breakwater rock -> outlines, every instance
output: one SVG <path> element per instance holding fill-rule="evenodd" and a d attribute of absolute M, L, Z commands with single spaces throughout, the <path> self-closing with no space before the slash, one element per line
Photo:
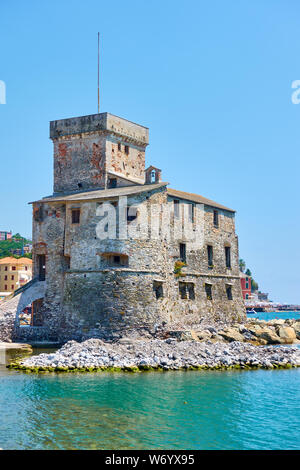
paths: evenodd
<path fill-rule="evenodd" d="M 259 368 L 288 368 L 300 366 L 300 349 L 295 346 L 257 346 L 247 343 L 238 342 L 224 343 L 220 342 L 178 341 L 172 338 L 164 340 L 155 339 L 151 340 L 134 340 L 124 338 L 118 342 L 112 343 L 106 343 L 98 339 L 90 339 L 84 342 L 69 341 L 59 350 L 52 354 L 42 354 L 25 359 L 18 364 L 11 364 L 10 367 L 32 371 L 76 371 L 119 370 L 132 371 L 158 369 L 163 370 L 198 369 Z"/>
<path fill-rule="evenodd" d="M 205 325 L 196 327 L 192 330 L 167 331 L 167 335 L 175 337 L 179 340 L 186 340 L 193 339 L 198 341 L 227 342 L 249 342 L 256 345 L 281 344 L 300 344 L 300 320 L 285 319 L 275 319 L 267 321 L 256 319 L 249 319 L 244 323 L 221 324 Z"/>

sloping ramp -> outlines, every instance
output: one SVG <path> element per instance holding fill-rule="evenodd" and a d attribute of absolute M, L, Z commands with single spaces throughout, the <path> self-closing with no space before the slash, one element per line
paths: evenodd
<path fill-rule="evenodd" d="M 23 309 L 34 301 L 38 299 L 44 298 L 46 286 L 46 281 L 42 281 L 35 280 L 33 282 L 28 283 L 26 289 L 22 288 L 21 292 L 0 303 L 0 341 L 8 341 L 12 340 L 13 330 L 14 326 L 18 323 L 18 318 Z"/>

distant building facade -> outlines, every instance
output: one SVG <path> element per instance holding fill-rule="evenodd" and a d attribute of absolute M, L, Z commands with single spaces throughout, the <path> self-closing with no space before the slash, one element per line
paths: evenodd
<path fill-rule="evenodd" d="M 27 244 L 22 247 L 24 248 L 19 248 L 10 250 L 10 251 L 13 255 L 20 256 L 24 255 L 25 254 L 30 254 L 32 251 L 32 245 L 28 244 Z"/>
<path fill-rule="evenodd" d="M 266 293 L 263 293 L 259 291 L 257 292 L 258 298 L 258 300 L 262 302 L 269 302 L 268 295 L 270 294 Z"/>
<path fill-rule="evenodd" d="M 250 300 L 251 298 L 251 276 L 247 275 L 244 273 L 240 272 L 240 280 L 242 292 L 243 299 L 246 300 Z"/>
<path fill-rule="evenodd" d="M 27 258 L 21 258 L 17 259 L 12 257 L 8 257 L 0 259 L 0 292 L 5 294 L 14 292 L 14 291 L 23 286 L 32 279 L 32 260 Z"/>
<path fill-rule="evenodd" d="M 5 231 L 0 231 L 0 241 L 3 241 L 12 239 L 12 232 L 10 231 L 11 232 Z"/>

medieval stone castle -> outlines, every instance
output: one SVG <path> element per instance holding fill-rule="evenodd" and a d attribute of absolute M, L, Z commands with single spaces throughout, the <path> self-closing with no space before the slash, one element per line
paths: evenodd
<path fill-rule="evenodd" d="M 33 203 L 33 276 L 38 285 L 33 304 L 32 336 L 53 339 L 83 339 L 89 337 L 102 337 L 111 334 L 123 335 L 130 329 L 153 330 L 162 324 L 172 330 L 193 327 L 203 321 L 238 320 L 245 316 L 240 284 L 238 242 L 235 232 L 235 211 L 201 196 L 168 188 L 168 183 L 161 181 L 161 171 L 153 167 L 145 168 L 145 151 L 149 141 L 147 128 L 107 113 L 92 115 L 50 122 L 50 136 L 54 145 L 54 194 Z M 182 230 L 179 236 L 168 237 L 166 228 L 174 229 L 176 223 L 184 226 L 187 222 L 195 238 L 191 241 Z M 105 220 L 106 207 L 110 207 L 116 216 L 116 222 L 102 224 L 103 232 L 99 234 L 99 222 Z M 129 226 L 134 227 L 142 236 L 131 236 Z M 121 223 L 121 214 L 126 223 L 126 234 Z"/>

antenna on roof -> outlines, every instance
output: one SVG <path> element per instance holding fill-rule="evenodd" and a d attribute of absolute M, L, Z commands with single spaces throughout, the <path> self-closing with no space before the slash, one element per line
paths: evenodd
<path fill-rule="evenodd" d="M 99 83 L 99 79 L 100 75 L 99 70 L 100 63 L 99 59 L 100 47 L 100 35 L 98 31 L 98 115 L 100 112 L 100 98 Z"/>

